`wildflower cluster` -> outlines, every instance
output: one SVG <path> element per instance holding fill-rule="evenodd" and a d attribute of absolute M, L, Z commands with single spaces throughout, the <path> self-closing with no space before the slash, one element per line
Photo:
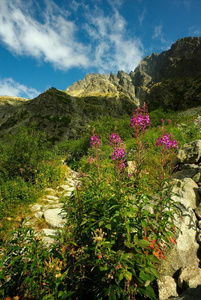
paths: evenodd
<path fill-rule="evenodd" d="M 91 148 L 95 147 L 96 148 L 100 148 L 101 144 L 99 139 L 98 139 L 97 135 L 92 135 L 94 136 L 91 136 L 90 142 Z"/>
<path fill-rule="evenodd" d="M 147 107 L 146 108 L 146 104 L 144 104 L 143 108 L 138 108 L 133 112 L 133 116 L 131 118 L 131 122 L 130 126 L 134 128 L 137 133 L 142 132 L 146 130 L 146 128 L 150 126 L 150 120 Z"/>
<path fill-rule="evenodd" d="M 114 146 L 120 143 L 121 143 L 121 139 L 118 134 L 114 133 L 112 133 L 110 137 L 110 143 L 108 143 L 112 146 Z"/>
<path fill-rule="evenodd" d="M 170 134 L 167 134 L 163 135 L 163 137 L 160 137 L 160 135 L 157 139 L 156 144 L 157 147 L 162 146 L 162 147 L 165 146 L 165 149 L 169 149 L 173 148 L 177 149 L 178 147 L 177 141 L 176 140 L 172 140 Z"/>
<path fill-rule="evenodd" d="M 117 161 L 119 169 L 122 171 L 125 167 L 125 149 L 121 140 L 121 139 L 118 134 L 114 133 L 112 133 L 110 137 L 110 145 L 113 146 L 114 151 L 113 152 L 112 156 L 112 160 Z"/>

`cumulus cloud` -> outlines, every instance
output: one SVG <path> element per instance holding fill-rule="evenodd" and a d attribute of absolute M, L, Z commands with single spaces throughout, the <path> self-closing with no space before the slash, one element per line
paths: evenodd
<path fill-rule="evenodd" d="M 3 78 L 5 79 L 0 79 L 0 95 L 4 96 L 6 95 L 10 96 L 21 97 L 31 99 L 39 95 L 41 93 L 34 88 L 28 87 L 15 81 L 11 78 Z"/>
<path fill-rule="evenodd" d="M 131 36 L 127 36 L 126 29 L 126 21 L 119 13 L 115 8 L 109 16 L 105 16 L 103 11 L 97 8 L 96 9 L 93 14 L 88 13 L 88 24 L 85 25 L 85 29 L 89 36 L 93 46 L 93 60 L 96 66 L 99 70 L 103 72 L 123 70 L 128 72 L 134 69 L 142 58 L 143 54 L 143 46 L 140 40 Z"/>
<path fill-rule="evenodd" d="M 82 19 L 77 26 L 75 17 L 74 20 L 71 15 L 72 11 L 68 11 L 60 8 L 51 0 L 45 0 L 39 3 L 45 4 L 44 8 L 41 10 L 37 2 L 30 0 L 0 0 L 0 39 L 4 46 L 13 54 L 19 56 L 28 56 L 43 62 L 51 64 L 54 68 L 62 70 L 67 70 L 74 67 L 83 68 L 89 68 L 100 72 L 115 71 L 122 69 L 126 71 L 130 71 L 134 69 L 142 58 L 143 54 L 143 48 L 139 39 L 127 35 L 126 28 L 127 25 L 125 19 L 119 14 L 118 10 L 122 4 L 123 0 L 108 1 L 111 7 L 110 12 L 106 14 L 103 10 L 96 8 L 97 0 L 93 2 L 94 4 L 93 8 L 84 2 L 80 2 L 73 0 L 75 11 L 82 8 Z"/>
<path fill-rule="evenodd" d="M 43 21 L 39 22 L 32 14 L 32 6 L 20 0 L 0 0 L 0 37 L 5 46 L 13 53 L 17 55 L 25 55 L 44 60 L 46 62 L 51 63 L 55 68 L 67 70 L 67 69 L 73 67 L 85 67 L 88 63 L 87 53 L 88 49 L 85 45 L 75 40 L 76 26 L 72 21 L 68 21 L 63 15 L 61 9 L 58 16 L 57 14 L 59 9 L 52 1 L 47 1 L 47 6 L 43 17 Z M 53 10 L 53 8 L 57 8 L 57 10 Z"/>

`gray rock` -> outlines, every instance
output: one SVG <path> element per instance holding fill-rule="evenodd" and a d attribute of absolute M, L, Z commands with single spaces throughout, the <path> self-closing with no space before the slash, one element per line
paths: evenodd
<path fill-rule="evenodd" d="M 37 212 L 33 215 L 37 218 L 42 218 L 44 214 L 42 211 L 39 211 Z"/>
<path fill-rule="evenodd" d="M 65 197 L 69 197 L 73 194 L 70 192 L 65 193 L 63 196 Z"/>
<path fill-rule="evenodd" d="M 161 276 L 160 280 L 157 280 L 159 295 L 159 300 L 165 300 L 172 296 L 178 296 L 177 289 L 177 285 L 175 281 L 172 277 L 168 276 Z"/>
<path fill-rule="evenodd" d="M 56 208 L 54 209 L 49 209 L 44 212 L 44 217 L 47 223 L 52 227 L 62 228 L 64 226 L 65 222 L 66 213 L 60 208 Z"/>
<path fill-rule="evenodd" d="M 186 267 L 181 269 L 180 274 L 178 280 L 178 284 L 180 288 L 184 291 L 189 288 L 196 288 L 200 283 L 201 285 L 201 269 L 195 267 L 189 266 Z"/>
<path fill-rule="evenodd" d="M 46 195 L 46 197 L 47 199 L 56 201 L 60 199 L 56 196 L 50 195 Z"/>
<path fill-rule="evenodd" d="M 171 299 L 178 300 L 200 300 L 201 298 L 201 286 L 200 284 L 195 288 L 190 288 L 186 290 L 183 294 L 178 297 L 169 298 L 169 299 L 173 300 Z"/>
<path fill-rule="evenodd" d="M 195 210 L 196 218 L 197 216 L 198 220 L 201 220 L 201 202 Z"/>
<path fill-rule="evenodd" d="M 182 181 L 180 180 L 175 180 L 175 184 L 173 188 L 173 192 L 177 194 L 173 196 L 172 195 L 172 199 L 182 204 L 178 204 L 178 209 L 181 213 L 181 217 L 175 215 L 175 223 L 176 227 L 178 227 L 176 239 L 177 245 L 170 245 L 170 249 L 165 253 L 166 259 L 162 261 L 160 267 L 162 275 L 166 275 L 173 276 L 174 273 L 180 269 L 190 265 L 193 266 L 198 267 L 199 261 L 197 255 L 197 253 L 199 246 L 197 242 L 197 225 L 196 227 L 197 220 L 194 213 L 193 209 L 195 209 L 197 204 L 200 200 L 200 196 L 197 192 L 197 185 L 192 179 L 188 178 Z"/>
<path fill-rule="evenodd" d="M 42 205 L 39 204 L 35 204 L 30 206 L 31 211 L 36 212 L 41 210 L 42 209 Z"/>
<path fill-rule="evenodd" d="M 201 228 L 201 220 L 198 220 L 197 222 L 197 226 L 200 230 Z"/>
<path fill-rule="evenodd" d="M 45 228 L 41 230 L 41 234 L 43 235 L 50 236 L 57 236 L 58 235 L 58 231 L 54 229 Z"/>
<path fill-rule="evenodd" d="M 49 246 L 55 243 L 55 239 L 52 237 L 46 236 L 42 236 L 42 241 L 48 246 Z"/>
<path fill-rule="evenodd" d="M 200 245 L 201 243 L 201 232 L 198 232 L 197 237 L 197 241 Z"/>
<path fill-rule="evenodd" d="M 198 162 L 201 156 L 201 140 L 197 140 L 190 143 L 185 144 L 178 152 L 177 157 L 178 162 L 181 163 L 194 163 Z"/>

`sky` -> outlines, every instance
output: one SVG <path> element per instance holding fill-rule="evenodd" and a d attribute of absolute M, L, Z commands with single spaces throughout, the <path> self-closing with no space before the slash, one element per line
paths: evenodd
<path fill-rule="evenodd" d="M 154 52 L 160 53 L 169 49 L 178 39 L 190 36 L 201 36 L 201 0 L 196 0 L 0 0 L 0 95 L 7 95 L 32 99 L 51 87 L 64 90 L 80 79 L 84 78 L 87 73 L 116 74 L 120 69 L 128 73 L 134 70 L 142 59 Z"/>

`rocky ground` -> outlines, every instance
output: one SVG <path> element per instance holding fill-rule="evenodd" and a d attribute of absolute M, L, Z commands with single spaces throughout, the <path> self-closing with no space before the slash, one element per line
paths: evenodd
<path fill-rule="evenodd" d="M 68 177 L 65 180 L 64 184 L 56 187 L 56 189 L 48 188 L 45 191 L 45 196 L 41 199 L 39 199 L 37 203 L 30 205 L 30 212 L 26 214 L 25 219 L 25 224 L 33 227 L 35 231 L 37 236 L 41 237 L 44 242 L 51 245 L 54 241 L 54 237 L 58 234 L 58 230 L 62 229 L 65 223 L 66 218 L 66 214 L 63 208 L 64 203 L 63 202 L 65 198 L 71 196 L 76 187 L 80 183 L 79 178 L 79 174 L 76 172 L 71 170 Z"/>

